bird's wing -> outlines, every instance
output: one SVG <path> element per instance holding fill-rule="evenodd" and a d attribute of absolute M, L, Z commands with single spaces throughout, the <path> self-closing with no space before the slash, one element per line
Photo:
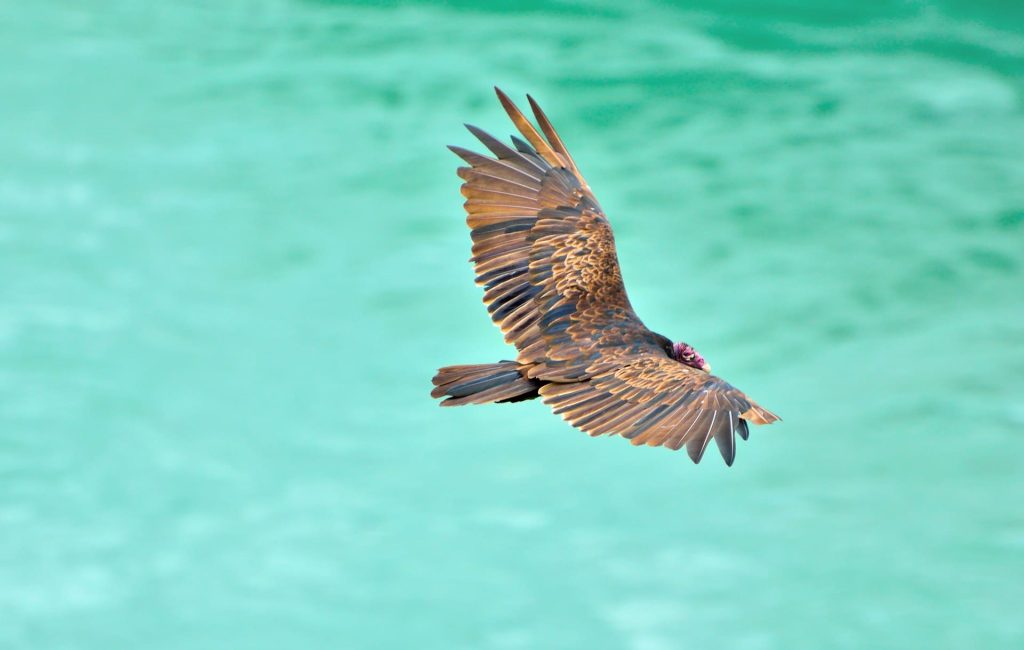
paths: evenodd
<path fill-rule="evenodd" d="M 472 235 L 476 281 L 485 287 L 484 299 L 492 319 L 519 351 L 519 362 L 535 364 L 529 376 L 555 381 L 583 379 L 602 367 L 598 348 L 652 335 L 633 312 L 623 285 L 610 224 L 557 133 L 533 99 L 529 99 L 541 133 L 498 88 L 498 98 L 525 140 L 513 136 L 511 147 L 473 126 L 466 127 L 492 152 L 494 159 L 457 147 L 450 148 L 471 166 L 458 168 Z"/>
<path fill-rule="evenodd" d="M 710 440 L 714 438 L 726 463 L 731 466 L 736 452 L 735 436 L 748 437 L 747 420 L 756 424 L 768 424 L 777 420 L 777 416 L 756 404 L 742 392 L 720 378 L 646 350 L 620 348 L 619 352 L 609 352 L 619 364 L 583 382 L 546 384 L 539 390 L 543 400 L 572 425 L 594 436 L 605 434 L 624 436 L 635 445 L 664 446 L 675 450 L 685 445 L 692 461 L 699 462 Z"/>

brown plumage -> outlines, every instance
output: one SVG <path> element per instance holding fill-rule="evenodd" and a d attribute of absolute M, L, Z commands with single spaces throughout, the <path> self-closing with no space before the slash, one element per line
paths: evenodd
<path fill-rule="evenodd" d="M 610 224 L 565 146 L 538 105 L 528 96 L 540 132 L 497 87 L 497 96 L 525 141 L 513 135 L 511 147 L 473 126 L 466 126 L 495 157 L 487 157 L 456 146 L 449 148 L 471 166 L 458 168 L 472 239 L 476 281 L 485 288 L 484 301 L 493 320 L 519 352 L 516 360 L 489 364 L 445 367 L 434 377 L 432 397 L 447 397 L 442 405 L 519 401 L 539 396 L 567 421 L 593 436 L 605 434 L 627 437 L 633 443 L 677 449 L 685 445 L 692 460 L 698 463 L 712 437 L 730 466 L 735 456 L 735 434 L 748 438 L 748 422 L 768 424 L 778 419 L 728 383 L 709 373 L 710 368 L 695 350 L 648 330 L 633 311 L 622 281 Z"/>

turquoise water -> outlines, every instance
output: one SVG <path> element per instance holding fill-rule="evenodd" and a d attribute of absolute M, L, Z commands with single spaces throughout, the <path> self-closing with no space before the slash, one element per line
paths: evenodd
<path fill-rule="evenodd" d="M 705 3 L 700 11 L 661 4 L 421 4 L 394 6 L 321 2 L 5 3 L 0 13 L 0 648 L 785 648 L 1007 648 L 1024 646 L 1024 437 L 1024 13 L 995 2 L 777 2 Z M 435 367 L 510 357 L 473 287 L 454 158 L 442 145 L 471 143 L 464 120 L 505 135 L 511 128 L 492 95 L 491 85 L 539 97 L 615 224 L 622 267 L 636 309 L 654 330 L 696 345 L 719 372 L 786 419 L 742 443 L 735 466 L 579 434 L 538 403 L 440 410 L 427 396 Z"/>

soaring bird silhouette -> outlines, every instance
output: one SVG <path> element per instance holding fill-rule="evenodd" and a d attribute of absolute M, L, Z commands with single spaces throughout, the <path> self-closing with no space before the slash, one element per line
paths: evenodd
<path fill-rule="evenodd" d="M 498 98 L 525 141 L 513 135 L 512 148 L 472 125 L 466 126 L 495 157 L 489 157 L 455 146 L 448 147 L 471 166 L 458 168 L 471 233 L 476 282 L 485 288 L 484 299 L 491 317 L 519 352 L 516 361 L 442 367 L 433 379 L 432 397 L 444 399 L 442 406 L 528 400 L 540 396 L 557 414 L 592 436 L 611 434 L 630 439 L 632 443 L 680 449 L 684 444 L 692 461 L 699 462 L 713 437 L 727 465 L 732 465 L 736 451 L 735 435 L 748 439 L 748 423 L 768 424 L 780 419 L 724 380 L 711 374 L 709 365 L 691 345 L 674 342 L 646 328 L 631 307 L 622 280 L 610 223 L 556 131 L 532 97 L 527 96 L 541 133 L 499 88 L 495 88 Z"/>

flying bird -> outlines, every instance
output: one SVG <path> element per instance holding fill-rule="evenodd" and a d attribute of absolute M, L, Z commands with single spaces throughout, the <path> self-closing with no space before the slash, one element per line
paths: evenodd
<path fill-rule="evenodd" d="M 558 134 L 532 97 L 527 96 L 540 132 L 500 89 L 494 88 L 501 103 L 522 137 L 512 136 L 510 147 L 475 126 L 465 126 L 494 155 L 490 157 L 456 146 L 448 147 L 469 165 L 458 168 L 473 245 L 471 258 L 490 316 L 519 354 L 514 361 L 442 367 L 433 379 L 432 397 L 445 398 L 441 406 L 520 401 L 539 397 L 569 423 L 591 435 L 620 435 L 636 445 L 662 446 L 675 450 L 685 445 L 690 458 L 697 464 L 713 438 L 727 465 L 734 463 L 737 434 L 746 441 L 749 434 L 748 423 L 769 424 L 780 419 L 712 372 L 708 363 L 691 345 L 669 339 L 646 328 L 635 313 L 625 292 L 610 223 Z"/>

